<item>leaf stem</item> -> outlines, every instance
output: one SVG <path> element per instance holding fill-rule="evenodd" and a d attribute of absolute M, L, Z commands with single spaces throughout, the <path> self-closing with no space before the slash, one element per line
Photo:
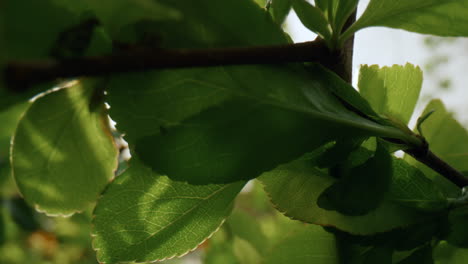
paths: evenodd
<path fill-rule="evenodd" d="M 188 49 L 155 49 L 141 48 L 104 56 L 82 57 L 60 60 L 15 61 L 8 63 L 4 72 L 6 84 L 10 89 L 18 91 L 26 90 L 32 85 L 60 78 L 71 78 L 83 76 L 105 76 L 112 74 L 160 69 L 219 66 L 230 65 L 269 64 L 300 62 L 317 62 L 325 64 L 333 60 L 334 56 L 322 41 L 313 41 L 303 43 L 269 46 L 242 47 L 236 48 Z"/>

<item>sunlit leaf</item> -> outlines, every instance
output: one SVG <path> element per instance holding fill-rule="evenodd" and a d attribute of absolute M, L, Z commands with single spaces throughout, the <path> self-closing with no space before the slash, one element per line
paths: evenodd
<path fill-rule="evenodd" d="M 95 201 L 102 190 L 114 173 L 117 163 L 117 151 L 113 143 L 113 139 L 109 131 L 105 107 L 103 103 L 93 108 L 91 102 L 96 88 L 103 83 L 85 80 L 70 87 L 61 89 L 44 95 L 34 101 L 21 119 L 15 134 L 12 149 L 12 168 L 18 186 L 25 199 L 39 209 L 50 214 L 70 214 L 85 209 L 90 203 Z"/>
<path fill-rule="evenodd" d="M 213 233 L 230 213 L 234 199 L 244 184 L 243 182 L 226 185 L 213 185 L 195 186 L 184 183 L 174 182 L 164 176 L 157 175 L 136 160 L 132 160 L 129 168 L 110 185 L 99 201 L 94 213 L 93 245 L 97 253 L 99 261 L 109 263 L 137 261 L 138 262 L 160 260 L 182 255 L 194 249 Z"/>
<path fill-rule="evenodd" d="M 436 183 L 428 178 L 418 169 L 410 165 L 406 161 L 399 159 L 394 159 L 393 164 L 394 175 L 396 176 L 392 185 L 389 199 L 402 205 L 426 211 L 438 211 L 448 207 L 448 202 L 441 190 Z"/>
<path fill-rule="evenodd" d="M 360 71 L 358 88 L 363 97 L 367 99 L 375 111 L 390 118 L 396 119 L 404 124 L 408 124 L 418 99 L 422 84 L 423 78 L 421 69 L 410 64 L 406 64 L 405 66 L 395 65 L 391 67 L 384 67 L 380 68 L 376 65 L 369 66 L 365 65 L 361 66 Z"/>
<path fill-rule="evenodd" d="M 436 247 L 435 246 L 433 254 L 434 258 L 434 263 L 437 264 L 464 264 L 468 258 L 468 249 L 463 248 L 459 248 L 449 244 L 445 241 L 440 241 Z"/>
<path fill-rule="evenodd" d="M 347 216 L 334 211 L 329 211 L 319 208 L 316 203 L 317 199 L 321 193 L 336 181 L 335 177 L 330 176 L 322 170 L 315 168 L 313 162 L 309 159 L 305 158 L 288 164 L 280 166 L 273 171 L 265 173 L 259 178 L 262 182 L 273 203 L 277 209 L 291 218 L 311 223 L 327 226 L 333 226 L 341 230 L 356 234 L 364 235 L 387 231 L 399 227 L 405 226 L 422 221 L 425 217 L 425 215 L 407 207 L 399 205 L 389 200 L 388 193 L 378 208 L 362 216 Z"/>

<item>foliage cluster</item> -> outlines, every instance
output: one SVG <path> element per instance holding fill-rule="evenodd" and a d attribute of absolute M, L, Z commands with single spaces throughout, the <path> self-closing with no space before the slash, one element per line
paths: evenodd
<path fill-rule="evenodd" d="M 91 242 L 99 263 L 120 263 L 164 261 L 201 247 L 205 263 L 396 263 L 464 263 L 468 258 L 468 206 L 468 199 L 462 188 L 467 180 L 451 177 L 468 170 L 468 132 L 451 115 L 440 100 L 429 102 L 414 131 L 407 127 L 418 99 L 423 79 L 421 69 L 410 64 L 390 67 L 363 66 L 359 74 L 358 93 L 331 64 L 336 63 L 346 66 L 342 54 L 353 51 L 347 44 L 357 31 L 367 27 L 382 26 L 441 36 L 468 36 L 468 0 L 371 0 L 364 13 L 354 21 L 358 0 L 316 0 L 314 5 L 304 0 L 276 0 L 261 3 L 250 0 L 137 0 L 74 1 L 70 0 L 5 0 L 0 3 L 0 69 L 5 73 L 0 81 L 0 170 L 3 204 L 0 221 L 0 263 L 31 262 L 42 259 L 40 263 L 93 263 L 94 254 L 82 246 Z M 15 74 L 8 68 L 11 62 L 32 61 L 46 67 L 51 60 L 62 61 L 118 54 L 129 50 L 145 52 L 168 49 L 202 50 L 273 45 L 293 45 L 281 26 L 292 8 L 305 26 L 319 36 L 316 42 L 325 45 L 340 60 L 328 63 L 310 62 L 268 65 L 223 65 L 177 69 L 149 70 L 122 74 L 103 73 L 98 77 L 80 77 L 43 82 L 25 87 L 19 94 L 8 80 Z M 129 161 L 123 158 L 120 132 L 124 134 L 132 155 Z M 15 255 L 25 243 L 31 248 L 25 256 Z M 247 182 L 255 179 L 250 192 L 240 193 Z M 401 159 L 392 155 L 399 149 L 409 153 Z M 117 122 L 117 131 L 109 125 L 109 116 Z M 23 199 L 16 196 L 13 178 Z"/>

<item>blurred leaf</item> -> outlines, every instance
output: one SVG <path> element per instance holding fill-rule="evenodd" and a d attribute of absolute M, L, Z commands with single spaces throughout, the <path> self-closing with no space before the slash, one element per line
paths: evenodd
<path fill-rule="evenodd" d="M 385 232 L 371 235 L 354 235 L 338 230 L 334 228 L 326 227 L 328 231 L 336 235 L 342 243 L 362 247 L 387 247 L 399 251 L 405 251 L 412 250 L 425 244 L 432 241 L 433 237 L 439 235 L 441 230 L 442 218 L 440 217 L 429 216 L 429 217 L 414 224 Z"/>
<path fill-rule="evenodd" d="M 96 88 L 103 83 L 84 80 L 69 87 L 45 94 L 35 100 L 22 118 L 15 133 L 12 149 L 12 168 L 18 186 L 26 201 L 42 211 L 52 214 L 71 214 L 84 209 L 98 198 L 100 192 L 112 177 L 117 165 L 117 151 L 114 145 L 108 126 L 105 107 L 103 103 L 96 109 L 90 109 L 90 103 Z"/>
<path fill-rule="evenodd" d="M 292 2 L 290 2 L 295 0 L 272 0 L 271 8 L 272 10 L 273 18 L 275 22 L 281 25 L 285 20 L 292 7 Z"/>
<path fill-rule="evenodd" d="M 52 0 L 37 1 L 21 0 L 6 0 L 1 2 L 0 13 L 0 47 L 2 51 L 0 57 L 0 72 L 3 72 L 6 61 L 14 60 L 37 59 L 48 57 L 54 43 L 61 32 L 79 22 L 79 17 L 58 5 Z M 34 87 L 23 93 L 14 93 L 7 90 L 5 80 L 2 80 L 3 74 L 0 74 L 0 111 L 12 106 L 17 103 L 22 103 L 38 93 L 54 86 L 51 83 L 39 85 Z"/>
<path fill-rule="evenodd" d="M 88 8 L 95 12 L 99 19 L 108 30 L 109 33 L 113 36 L 117 36 L 122 27 L 144 20 L 176 20 L 180 19 L 181 14 L 172 8 L 156 0 L 135 0 L 131 1 L 125 0 L 103 0 L 97 1 L 91 0 L 87 0 Z"/>
<path fill-rule="evenodd" d="M 433 255 L 434 261 L 435 264 L 465 264 L 467 259 L 468 259 L 468 249 L 460 248 L 453 246 L 449 244 L 445 241 L 441 241 L 434 249 Z"/>
<path fill-rule="evenodd" d="M 337 237 L 337 246 L 340 258 L 340 263 L 353 264 L 375 264 L 373 263 L 392 264 L 392 257 L 393 249 L 385 245 L 369 246 L 364 246 L 350 242 L 343 238 Z"/>
<path fill-rule="evenodd" d="M 355 24 L 344 34 L 346 38 L 350 36 L 355 32 L 365 27 L 380 26 L 402 29 L 409 31 L 425 34 L 444 36 L 468 36 L 468 29 L 464 26 L 468 21 L 466 14 L 468 11 L 468 0 L 449 0 L 445 1 L 433 0 L 419 0 L 405 1 L 383 0 L 371 0 L 365 11 Z"/>
<path fill-rule="evenodd" d="M 304 26 L 313 32 L 317 33 L 321 38 L 327 41 L 331 40 L 331 29 L 323 13 L 319 8 L 312 5 L 305 0 L 291 0 L 295 12 Z"/>
<path fill-rule="evenodd" d="M 428 142 L 431 151 L 453 167 L 461 171 L 468 171 L 468 134 L 465 128 L 455 120 L 450 112 L 449 113 L 440 100 L 432 100 L 426 107 L 422 115 L 423 116 L 429 112 L 434 110 L 434 112 L 421 126 L 424 136 Z M 460 189 L 454 184 L 427 167 L 406 154 L 405 159 L 410 164 L 421 170 L 427 176 L 434 181 L 439 188 L 443 190 L 445 197 L 457 198 L 461 193 Z"/>
<path fill-rule="evenodd" d="M 429 244 L 415 251 L 408 257 L 397 263 L 400 264 L 412 264 L 416 263 L 421 264 L 433 264 L 434 262 L 432 254 L 432 248 Z"/>
<path fill-rule="evenodd" d="M 260 254 L 256 251 L 255 247 L 247 241 L 238 237 L 234 237 L 233 242 L 233 250 L 238 259 L 241 264 L 256 264 L 260 263 L 261 259 L 261 258 Z"/>
<path fill-rule="evenodd" d="M 39 228 L 39 224 L 34 213 L 34 209 L 27 205 L 23 198 L 17 197 L 9 199 L 7 203 L 9 211 L 14 222 L 24 230 L 31 232 L 36 230 Z"/>
<path fill-rule="evenodd" d="M 56 4 L 54 0 L 35 1 L 23 0 L 7 0 L 2 3 L 0 11 L 0 16 L 4 24 L 4 38 L 8 59 L 36 59 L 48 56 L 50 49 L 60 33 L 73 25 L 77 24 L 79 20 L 77 16 L 67 10 Z"/>
<path fill-rule="evenodd" d="M 270 243 L 264 235 L 258 222 L 259 220 L 261 220 L 239 210 L 234 210 L 225 223 L 230 229 L 233 234 L 249 243 L 258 253 L 263 254 L 268 248 Z"/>
<path fill-rule="evenodd" d="M 328 226 L 332 226 L 350 233 L 364 235 L 387 231 L 399 227 L 405 226 L 419 222 L 428 215 L 416 211 L 407 207 L 399 205 L 389 200 L 388 194 L 383 200 L 379 207 L 365 215 L 361 216 L 347 216 L 334 211 L 329 211 L 319 208 L 316 204 L 317 199 L 322 192 L 337 180 L 333 177 L 328 175 L 324 171 L 313 167 L 313 161 L 304 157 L 304 158 L 281 166 L 270 172 L 265 173 L 259 178 L 263 184 L 273 203 L 277 209 L 288 217 L 310 223 Z M 290 193 L 294 193 L 293 197 Z"/>
<path fill-rule="evenodd" d="M 464 207 L 460 207 L 462 208 L 457 208 L 450 211 L 448 217 L 448 233 L 446 238 L 447 242 L 455 246 L 459 247 L 468 248 L 468 230 L 466 229 L 466 225 L 468 221 L 468 208 Z"/>
<path fill-rule="evenodd" d="M 184 183 L 174 182 L 165 177 L 153 173 L 133 157 L 129 168 L 110 185 L 99 201 L 94 213 L 93 228 L 94 239 L 93 244 L 100 262 L 138 262 L 160 260 L 182 255 L 194 249 L 215 232 L 229 214 L 231 210 L 234 199 L 245 183 L 241 182 L 227 185 L 213 185 L 195 186 Z"/>
<path fill-rule="evenodd" d="M 322 227 L 314 225 L 308 225 L 286 237 L 274 246 L 266 256 L 264 263 L 272 264 L 295 263 L 305 263 L 336 264 L 340 263 L 337 250 L 334 236 L 328 232 L 324 231 Z"/>
<path fill-rule="evenodd" d="M 335 210 L 346 215 L 364 215 L 377 208 L 383 200 L 389 187 L 393 173 L 392 160 L 390 155 L 382 143 L 378 143 L 376 151 L 372 157 L 362 164 L 356 167 L 351 168 L 347 171 L 341 174 L 337 182 L 326 189 L 319 197 L 317 203 L 319 207 L 328 210 Z"/>
<path fill-rule="evenodd" d="M 205 255 L 203 259 L 203 263 L 206 264 L 217 264 L 221 263 L 226 264 L 241 264 L 234 253 L 233 248 L 231 241 L 230 241 L 222 243 L 211 246 L 210 246 Z"/>
<path fill-rule="evenodd" d="M 333 19 L 328 19 L 332 21 L 333 26 L 332 26 L 335 31 L 335 34 L 341 34 L 341 31 L 346 22 L 353 12 L 356 10 L 359 0 L 331 0 L 332 5 L 333 9 L 331 11 L 333 15 Z"/>
<path fill-rule="evenodd" d="M 395 65 L 391 67 L 383 67 L 381 68 L 377 65 L 368 66 L 363 64 L 360 69 L 359 82 L 358 86 L 361 94 L 372 106 L 378 113 L 389 117 L 397 119 L 404 124 L 408 124 L 415 107 L 422 86 L 423 76 L 420 68 L 408 63 L 405 66 Z"/>
<path fill-rule="evenodd" d="M 51 50 L 51 55 L 57 58 L 61 59 L 80 56 L 84 54 L 90 43 L 92 38 L 94 29 L 98 26 L 99 23 L 97 19 L 91 17 L 83 21 L 78 24 L 68 28 L 59 34 Z"/>

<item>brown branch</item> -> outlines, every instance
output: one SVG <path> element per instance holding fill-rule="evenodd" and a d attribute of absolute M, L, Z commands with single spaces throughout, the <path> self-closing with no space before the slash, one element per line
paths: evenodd
<path fill-rule="evenodd" d="M 468 186 L 468 178 L 466 177 L 460 172 L 444 161 L 432 152 L 428 148 L 424 149 L 412 149 L 404 151 L 420 162 L 424 164 L 444 177 L 456 185 L 461 188 Z"/>
<path fill-rule="evenodd" d="M 149 49 L 131 50 L 107 56 L 83 57 L 61 60 L 14 61 L 8 64 L 4 73 L 7 85 L 10 89 L 19 91 L 24 90 L 35 84 L 60 78 L 70 78 L 82 76 L 104 76 L 112 74 L 160 69 L 216 66 L 229 65 L 272 64 L 298 62 L 323 62 L 333 60 L 333 56 L 321 41 L 315 41 L 295 44 L 272 46 L 262 46 L 238 48 L 220 48 L 192 50 L 188 49 Z"/>

